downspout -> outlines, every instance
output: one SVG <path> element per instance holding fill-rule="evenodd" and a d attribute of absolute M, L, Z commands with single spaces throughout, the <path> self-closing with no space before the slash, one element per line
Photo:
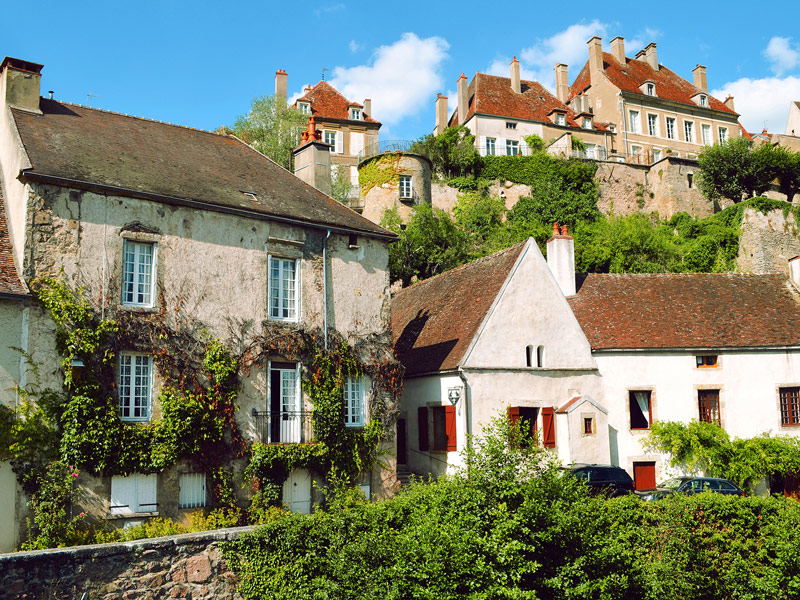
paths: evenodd
<path fill-rule="evenodd" d="M 466 420 L 466 439 L 467 447 L 471 446 L 472 429 L 471 418 L 472 408 L 470 387 L 463 369 L 460 365 L 458 371 L 459 376 L 463 383 L 464 387 L 464 396 Z M 469 473 L 469 464 L 467 464 L 468 471 Z M 467 453 L 467 457 L 469 457 L 469 453 Z"/>
<path fill-rule="evenodd" d="M 626 110 L 624 98 L 620 93 L 620 97 L 622 104 L 622 111 L 624 131 L 625 147 L 625 157 L 627 163 L 628 147 L 628 138 L 627 134 L 628 132 L 628 127 Z"/>
<path fill-rule="evenodd" d="M 331 234 L 331 230 L 327 229 L 326 235 L 323 241 L 323 285 L 324 307 L 324 345 L 326 352 L 328 349 L 328 304 L 327 281 L 327 241 Z"/>

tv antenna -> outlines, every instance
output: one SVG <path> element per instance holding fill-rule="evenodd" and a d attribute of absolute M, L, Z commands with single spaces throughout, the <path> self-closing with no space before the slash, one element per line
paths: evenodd
<path fill-rule="evenodd" d="M 326 80 L 325 79 L 325 72 L 330 69 L 326 68 L 323 68 L 322 71 L 322 81 Z"/>
<path fill-rule="evenodd" d="M 101 96 L 97 95 L 94 94 L 90 92 L 88 93 L 87 94 L 87 106 L 91 106 L 91 99 L 94 98 L 98 98 Z"/>

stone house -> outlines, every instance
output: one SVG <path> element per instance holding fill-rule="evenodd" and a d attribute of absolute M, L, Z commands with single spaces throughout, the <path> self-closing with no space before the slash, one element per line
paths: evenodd
<path fill-rule="evenodd" d="M 568 85 L 567 65 L 556 64 L 556 85 L 558 98 L 572 109 L 588 111 L 596 120 L 609 123 L 617 134 L 619 142 L 617 151 L 623 161 L 651 164 L 669 154 L 692 159 L 706 146 L 739 136 L 738 114 L 734 110 L 733 98 L 729 97 L 723 102 L 708 94 L 706 66 L 698 65 L 693 71 L 693 81 L 689 82 L 658 62 L 656 43 L 651 43 L 632 59 L 625 56 L 624 38 L 617 36 L 611 42 L 611 53 L 603 52 L 601 37 L 595 36 L 588 41 L 588 58 L 572 85 Z"/>
<path fill-rule="evenodd" d="M 11 404 L 8 388 L 23 386 L 32 365 L 20 366 L 7 347 L 20 345 L 38 365 L 44 387 L 59 389 L 63 382 L 50 319 L 36 306 L 26 318 L 25 284 L 13 284 L 15 270 L 27 284 L 44 275 L 64 277 L 73 287 L 81 286 L 104 318 L 123 319 L 134 328 L 150 319 L 164 319 L 172 329 L 218 339 L 235 352 L 242 352 L 277 329 L 343 339 L 352 345 L 371 339 L 377 355 L 389 350 L 388 244 L 395 236 L 319 192 L 234 137 L 42 98 L 39 93 L 42 65 L 7 57 L 2 63 L 0 126 L 0 173 L 8 227 L 8 246 L 2 255 L 1 316 L 3 324 L 0 373 L 14 381 L 3 387 L 3 402 Z M 235 419 L 247 441 L 287 444 L 311 442 L 311 404 L 300 383 L 308 364 L 262 344 L 260 357 L 243 373 Z M 83 493 L 81 509 L 92 517 L 137 520 L 154 514 L 176 518 L 207 503 L 206 474 L 182 464 L 151 475 L 80 477 Z M 159 393 L 166 382 L 150 347 L 140 342 L 118 348 L 115 387 L 121 420 L 147 423 L 160 416 Z M 367 376 L 347 381 L 347 426 L 363 427 L 372 401 L 380 395 Z M 296 510 L 309 511 L 313 496 L 310 472 L 294 471 L 284 487 L 283 500 Z M 393 469 L 363 474 L 371 495 L 381 496 L 394 481 Z M 17 502 L 15 519 L 23 519 L 24 500 Z M 0 513 L 10 509 L 4 501 Z"/>
<path fill-rule="evenodd" d="M 548 152 L 568 156 L 573 154 L 572 136 L 583 142 L 586 148 L 579 155 L 590 158 L 603 159 L 616 148 L 614 132 L 587 110 L 577 109 L 554 96 L 537 81 L 520 80 L 520 63 L 514 58 L 510 66 L 510 77 L 501 77 L 477 72 L 470 83 L 463 73 L 457 83 L 458 107 L 448 118 L 448 98 L 439 94 L 436 101 L 436 135 L 442 133 L 446 127 L 461 124 L 465 125 L 475 137 L 477 147 L 481 155 L 526 155 L 530 153 L 524 138 L 535 134 L 549 144 Z"/>

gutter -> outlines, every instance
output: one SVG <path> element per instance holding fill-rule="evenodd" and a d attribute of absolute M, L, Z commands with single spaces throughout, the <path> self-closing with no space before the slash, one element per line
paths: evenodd
<path fill-rule="evenodd" d="M 20 301 L 25 300 L 29 300 L 33 298 L 32 294 L 26 293 L 2 292 L 0 292 L 0 299 L 12 300 L 16 300 Z"/>
<path fill-rule="evenodd" d="M 390 241 L 397 241 L 397 235 L 392 233 L 386 234 L 342 227 L 334 227 L 327 225 L 285 217 L 270 215 L 245 209 L 213 204 L 206 202 L 181 198 L 148 192 L 144 192 L 122 187 L 99 184 L 63 177 L 32 172 L 28 169 L 23 169 L 20 174 L 20 180 L 28 180 L 74 188 L 85 189 L 109 195 L 117 195 L 144 199 L 162 203 L 227 214 L 260 220 L 278 222 L 338 233 L 347 234 L 355 234 Z"/>
<path fill-rule="evenodd" d="M 714 353 L 726 352 L 737 353 L 745 353 L 754 351 L 765 352 L 778 351 L 776 352 L 789 351 L 800 351 L 800 345 L 795 345 L 791 346 L 753 346 L 733 347 L 729 346 L 725 347 L 694 347 L 690 348 L 684 347 L 666 348 L 662 347 L 646 348 L 618 348 L 596 349 L 591 350 L 592 354 L 627 354 L 634 353 L 638 354 L 647 353 L 674 353 L 681 354 Z"/>

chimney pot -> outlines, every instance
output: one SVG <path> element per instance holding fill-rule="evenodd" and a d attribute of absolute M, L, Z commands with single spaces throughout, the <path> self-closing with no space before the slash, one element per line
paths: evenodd
<path fill-rule="evenodd" d="M 558 223 L 554 223 L 554 235 L 547 243 L 547 263 L 562 292 L 566 296 L 574 296 L 576 293 L 575 272 L 574 239 L 568 234 L 566 225 L 560 228 Z"/>
<path fill-rule="evenodd" d="M 321 132 L 315 129 L 315 119 L 312 115 L 308 122 L 307 130 L 301 133 L 301 145 L 293 151 L 294 163 L 294 173 L 297 177 L 330 197 L 331 188 L 330 146 L 321 142 Z"/>
<path fill-rule="evenodd" d="M 734 98 L 732 95 L 728 95 L 724 101 L 724 103 L 730 110 L 734 110 L 735 112 L 734 103 Z"/>

